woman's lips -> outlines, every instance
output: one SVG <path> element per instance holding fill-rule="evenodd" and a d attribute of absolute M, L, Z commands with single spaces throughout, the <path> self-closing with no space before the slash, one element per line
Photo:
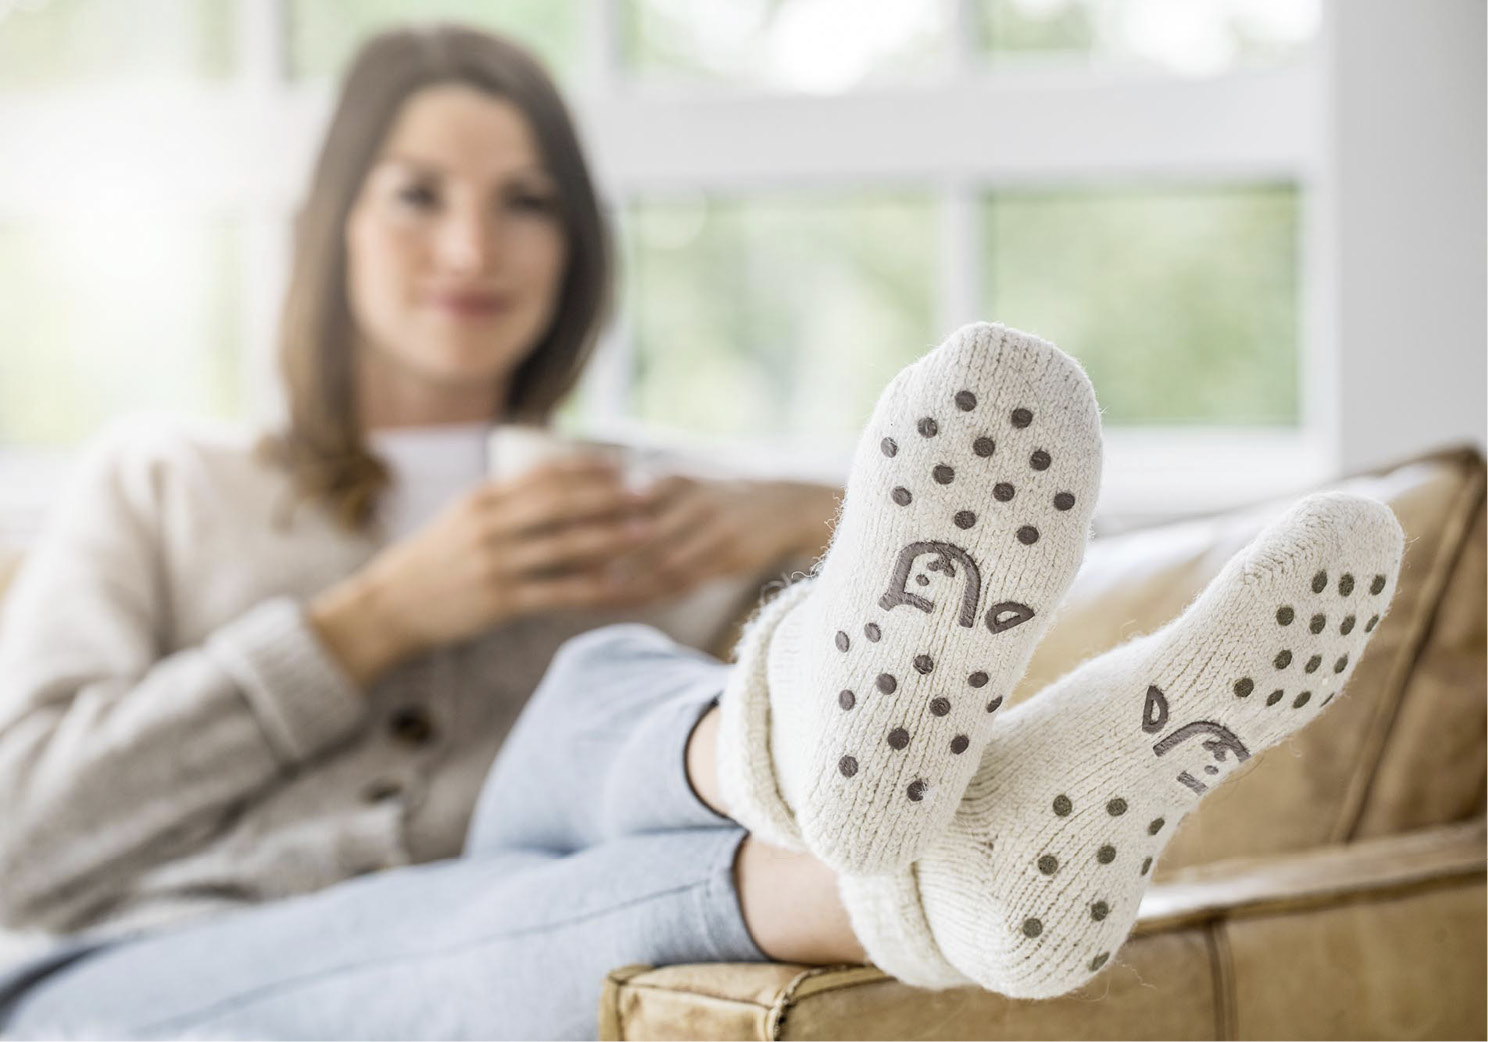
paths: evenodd
<path fill-rule="evenodd" d="M 511 303 L 509 298 L 485 295 L 445 294 L 433 296 L 432 301 L 433 306 L 444 312 L 463 317 L 490 317 L 510 309 Z"/>

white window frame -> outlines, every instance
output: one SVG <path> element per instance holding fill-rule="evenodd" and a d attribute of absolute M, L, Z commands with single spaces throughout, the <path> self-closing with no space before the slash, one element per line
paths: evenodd
<path fill-rule="evenodd" d="M 1215 509 L 1314 483 L 1338 467 L 1339 360 L 1333 344 L 1325 166 L 1326 115 L 1319 62 L 1199 80 L 1079 69 L 990 69 L 973 47 L 973 0 L 950 0 L 954 41 L 952 65 L 936 81 L 874 87 L 838 96 L 771 95 L 754 92 L 665 88 L 634 83 L 620 69 L 619 0 L 587 0 L 583 69 L 569 92 L 604 196 L 617 213 L 632 199 L 673 190 L 737 193 L 768 189 L 913 185 L 931 190 L 938 200 L 937 324 L 945 331 L 980 315 L 980 199 L 1000 187 L 1121 182 L 1196 185 L 1288 180 L 1300 188 L 1299 425 L 1280 429 L 1109 429 L 1102 511 L 1117 514 L 1175 514 Z M 246 285 L 244 382 L 251 420 L 265 420 L 279 411 L 271 352 L 289 256 L 290 216 L 301 192 L 333 100 L 331 85 L 289 82 L 285 0 L 237 0 L 240 75 L 230 84 L 171 95 L 107 87 L 0 100 L 0 225 L 75 208 L 80 198 L 103 208 L 137 200 L 109 200 L 95 172 L 143 154 L 169 175 L 166 203 L 179 210 L 238 214 L 246 218 L 242 263 Z M 66 470 L 67 451 L 0 447 L 0 535 L 31 532 Z M 608 428 L 626 424 L 630 349 L 623 320 L 610 329 L 589 373 L 588 420 Z M 848 445 L 772 458 L 799 471 L 841 479 Z M 122 179 L 131 185 L 149 184 L 148 171 Z"/>

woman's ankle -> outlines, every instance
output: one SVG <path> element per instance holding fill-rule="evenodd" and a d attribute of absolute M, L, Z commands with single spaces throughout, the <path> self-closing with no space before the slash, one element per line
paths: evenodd
<path fill-rule="evenodd" d="M 688 737 L 684 757 L 687 779 L 694 794 L 709 809 L 724 817 L 730 817 L 724 803 L 718 778 L 716 750 L 720 708 L 715 703 L 698 720 Z"/>
<path fill-rule="evenodd" d="M 761 950 L 773 961 L 818 965 L 867 962 L 867 956 L 852 929 L 850 919 L 839 897 L 836 872 L 810 854 L 774 847 L 749 834 L 739 845 L 734 862 L 735 886 L 746 927 Z"/>

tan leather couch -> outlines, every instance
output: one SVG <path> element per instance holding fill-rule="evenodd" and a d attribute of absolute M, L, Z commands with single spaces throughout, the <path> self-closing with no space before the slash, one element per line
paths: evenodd
<path fill-rule="evenodd" d="M 1484 462 L 1474 449 L 1432 455 L 1335 484 L 1388 502 L 1407 532 L 1408 546 L 1396 599 L 1339 704 L 1295 739 L 1263 754 L 1186 821 L 1160 864 L 1132 937 L 1104 973 L 1075 995 L 1039 1002 L 1011 1000 L 973 987 L 933 993 L 907 987 L 873 968 L 730 964 L 619 968 L 609 975 L 600 1009 L 603 1039 L 1483 1038 L 1485 1034 L 1485 565 Z M 1088 656 L 1175 617 L 1223 563 L 1291 499 L 1257 508 L 1100 539 L 1016 695 L 1021 699 Z"/>
<path fill-rule="evenodd" d="M 1397 596 L 1340 704 L 1295 739 L 1260 756 L 1186 822 L 1160 865 L 1131 939 L 1101 976 L 1077 994 L 1040 1002 L 1010 1000 L 976 988 L 929 992 L 906 987 L 873 968 L 727 964 L 618 968 L 607 979 L 600 1012 L 601 1036 L 611 1039 L 1062 1038 L 1484 1038 L 1485 1030 L 1485 465 L 1476 450 L 1447 451 L 1337 484 L 1389 502 L 1410 540 Z M 1082 659 L 1171 619 L 1285 501 L 1250 510 L 1097 540 L 1064 608 L 1013 698 L 1023 698 Z M 0 550 L 0 596 L 16 559 Z M 730 649 L 738 623 L 715 644 Z"/>

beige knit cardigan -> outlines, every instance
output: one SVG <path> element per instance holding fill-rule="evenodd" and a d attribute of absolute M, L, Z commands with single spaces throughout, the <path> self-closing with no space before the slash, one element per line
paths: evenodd
<path fill-rule="evenodd" d="M 362 566 L 379 549 L 375 538 L 348 536 L 316 508 L 299 508 L 287 526 L 276 525 L 290 491 L 284 474 L 256 460 L 249 432 L 153 421 L 122 424 L 97 442 L 5 600 L 0 634 L 0 929 L 60 932 L 122 930 L 167 923 L 315 890 L 359 874 L 458 855 L 480 785 L 499 747 L 560 643 L 578 632 L 625 617 L 653 623 L 683 643 L 708 648 L 753 601 L 768 574 L 714 581 L 679 599 L 628 616 L 573 613 L 521 619 L 399 667 L 364 693 L 355 690 L 306 624 L 303 602 Z"/>

